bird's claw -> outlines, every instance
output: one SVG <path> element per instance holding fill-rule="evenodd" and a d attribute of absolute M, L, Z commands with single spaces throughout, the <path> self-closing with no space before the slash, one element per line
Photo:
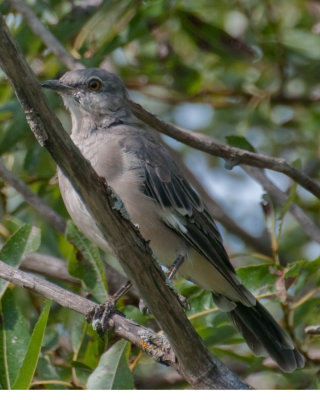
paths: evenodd
<path fill-rule="evenodd" d="M 189 311 L 191 310 L 191 306 L 186 297 L 185 297 L 180 294 L 177 295 L 179 301 L 181 305 L 185 311 Z"/>
<path fill-rule="evenodd" d="M 191 307 L 189 302 L 188 302 L 187 298 L 183 296 L 176 292 L 175 292 L 177 296 L 178 300 L 185 311 L 190 311 Z M 141 298 L 139 302 L 139 309 L 141 313 L 145 315 L 149 315 L 150 313 L 150 311 L 148 307 L 142 298 Z"/>
<path fill-rule="evenodd" d="M 145 315 L 149 315 L 150 313 L 150 311 L 148 307 L 142 298 L 139 301 L 139 309 L 141 313 Z"/>
<path fill-rule="evenodd" d="M 98 333 L 101 338 L 103 338 L 105 333 L 109 331 L 113 327 L 113 323 L 110 318 L 113 314 L 118 313 L 118 311 L 115 305 L 115 301 L 113 298 L 109 298 L 105 303 L 98 305 L 94 307 L 87 313 L 86 317 L 87 321 L 91 323 L 94 330 Z"/>

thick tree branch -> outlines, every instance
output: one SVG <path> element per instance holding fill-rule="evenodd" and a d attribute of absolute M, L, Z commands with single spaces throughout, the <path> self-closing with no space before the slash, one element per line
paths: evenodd
<path fill-rule="evenodd" d="M 14 188 L 17 192 L 21 194 L 26 202 L 50 224 L 59 232 L 64 235 L 65 233 L 66 223 L 64 219 L 51 208 L 38 196 L 30 190 L 26 184 L 7 169 L 0 159 L 0 175 L 5 182 Z M 66 263 L 63 260 L 43 254 L 34 253 L 27 256 L 23 261 L 21 265 L 22 269 L 34 272 L 40 273 L 45 276 L 49 276 L 53 278 L 65 280 L 73 282 L 80 282 L 72 277 L 68 274 Z M 111 294 L 127 280 L 111 266 L 105 263 L 106 267 L 106 277 L 109 289 Z M 136 291 L 132 288 L 130 293 L 137 297 Z"/>
<path fill-rule="evenodd" d="M 179 162 L 180 160 L 175 150 L 169 149 L 175 159 L 178 159 L 180 167 L 193 185 L 198 189 L 214 217 L 231 232 L 241 238 L 246 244 L 263 254 L 270 256 L 272 253 L 270 244 L 267 237 L 259 238 L 254 237 L 244 230 L 224 212 L 223 208 L 210 196 L 185 165 L 183 162 Z M 65 50 L 61 44 L 56 40 L 47 40 L 47 38 L 52 36 L 51 32 L 46 28 L 33 12 L 31 8 L 26 3 L 21 0 L 10 0 L 14 8 L 19 12 L 20 12 L 29 26 L 52 51 L 63 65 L 70 69 L 83 68 L 85 67 L 78 60 L 76 64 L 72 64 L 73 57 L 64 57 Z M 64 52 L 59 51 L 59 48 L 63 48 Z M 56 47 L 57 42 L 60 44 Z"/>
<path fill-rule="evenodd" d="M 173 350 L 167 340 L 164 336 L 129 319 L 118 313 L 111 314 L 108 324 L 108 328 L 121 338 L 129 341 L 139 348 L 156 361 L 164 363 L 172 367 L 183 376 L 186 375 L 183 367 L 178 361 Z M 85 315 L 87 315 L 97 304 L 93 302 L 34 275 L 21 271 L 6 264 L 0 260 L 0 278 L 4 279 L 16 285 L 33 291 L 45 297 L 54 301 L 62 306 Z M 212 383 L 212 387 L 206 387 L 213 389 L 226 389 L 230 388 L 237 389 L 250 389 L 250 387 L 242 383 L 217 359 L 217 366 L 225 380 L 229 383 L 227 388 L 221 378 Z M 193 386 L 200 389 L 205 388 L 202 384 Z"/>
<path fill-rule="evenodd" d="M 198 388 L 243 389 L 248 387 L 222 365 L 220 361 L 212 357 L 188 320 L 176 296 L 166 283 L 161 269 L 155 260 L 147 243 L 141 236 L 138 230 L 128 219 L 124 218 L 125 212 L 117 197 L 107 185 L 105 181 L 98 177 L 89 162 L 82 157 L 81 153 L 64 130 L 58 119 L 51 113 L 37 80 L 13 40 L 1 15 L 0 22 L 0 64 L 14 88 L 26 115 L 29 124 L 40 144 L 45 146 L 65 174 L 70 180 L 96 221 L 103 235 L 107 238 L 122 266 L 129 278 L 136 286 L 168 338 L 179 363 L 179 371 L 191 385 Z"/>
<path fill-rule="evenodd" d="M 30 190 L 26 184 L 7 169 L 0 159 L 0 175 L 5 182 L 14 188 L 17 192 L 21 194 L 26 202 L 50 224 L 59 232 L 64 235 L 65 233 L 66 223 L 64 219 L 51 208 L 38 196 Z M 45 276 L 50 276 L 53 278 L 65 280 L 73 282 L 80 282 L 72 277 L 68 274 L 66 263 L 63 260 L 43 254 L 34 253 L 27 256 L 23 261 L 21 265 L 22 269 L 28 270 L 34 272 L 40 273 Z M 127 280 L 109 265 L 105 263 L 106 267 L 106 277 L 109 289 L 111 294 Z M 130 293 L 137 297 L 136 291 L 132 288 Z"/>
<path fill-rule="evenodd" d="M 285 159 L 281 158 L 271 157 L 226 145 L 206 135 L 199 133 L 186 130 L 175 126 L 169 123 L 165 122 L 146 110 L 138 104 L 130 100 L 130 106 L 133 113 L 140 119 L 160 132 L 165 134 L 179 141 L 197 149 L 212 155 L 223 158 L 229 161 L 232 167 L 238 165 L 248 165 L 260 168 L 264 168 L 274 170 L 282 173 L 288 176 L 319 198 L 320 198 L 320 184 L 313 180 L 309 176 L 289 165 Z"/>
<path fill-rule="evenodd" d="M 62 306 L 85 315 L 87 315 L 97 304 L 83 297 L 66 290 L 54 284 L 36 276 L 16 269 L 0 261 L 0 277 L 20 287 L 29 289 L 45 297 L 54 301 Z M 179 371 L 180 366 L 176 361 L 173 351 L 164 337 L 150 329 L 136 323 L 116 313 L 111 316 L 109 322 L 109 329 L 122 338 L 128 340 L 136 346 L 141 349 L 158 362 L 164 362 Z"/>

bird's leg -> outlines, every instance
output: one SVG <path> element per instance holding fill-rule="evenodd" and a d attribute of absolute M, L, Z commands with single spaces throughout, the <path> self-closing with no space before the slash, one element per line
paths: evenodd
<path fill-rule="evenodd" d="M 133 285 L 131 281 L 128 280 L 125 284 L 118 289 L 112 296 L 110 296 L 109 300 L 113 298 L 114 304 L 123 296 L 131 289 Z"/>
<path fill-rule="evenodd" d="M 111 296 L 103 303 L 93 308 L 86 316 L 87 321 L 92 323 L 94 330 L 96 330 L 100 337 L 103 337 L 105 332 L 107 332 L 112 326 L 110 322 L 110 316 L 115 313 L 119 313 L 116 307 L 116 302 L 123 296 L 127 293 L 132 286 L 132 282 L 128 281 L 122 286 Z"/>
<path fill-rule="evenodd" d="M 119 313 L 116 307 L 116 302 L 123 296 L 128 292 L 133 285 L 130 280 L 128 281 L 122 286 L 111 296 L 103 303 L 95 307 L 88 313 L 86 317 L 89 322 L 92 322 L 93 327 L 101 337 L 111 328 L 110 320 L 110 316 L 115 313 Z M 169 269 L 167 276 L 167 278 L 170 283 L 170 287 L 172 287 L 177 294 L 178 299 L 183 307 L 187 309 L 191 308 L 186 298 L 178 293 L 177 292 L 171 282 L 178 270 L 185 260 L 185 256 L 179 254 Z M 148 309 L 142 298 L 139 303 L 139 308 L 141 312 L 147 313 Z"/>
<path fill-rule="evenodd" d="M 167 277 L 169 281 L 173 281 L 172 280 L 185 260 L 185 256 L 181 254 L 179 254 L 171 266 L 168 273 Z M 179 301 L 185 310 L 190 310 L 190 305 L 185 297 L 177 293 L 177 296 Z"/>
<path fill-rule="evenodd" d="M 181 265 L 182 265 L 185 259 L 185 256 L 180 254 L 179 254 L 171 266 L 168 273 L 167 278 L 171 280 L 173 279 Z"/>
<path fill-rule="evenodd" d="M 189 310 L 190 306 L 186 298 L 178 293 L 172 283 L 172 280 L 183 263 L 185 259 L 184 255 L 179 254 L 169 269 L 167 276 L 168 283 L 169 281 L 170 283 L 170 287 L 174 290 L 177 295 L 179 301 L 183 307 L 184 309 Z M 139 306 L 140 311 L 144 313 L 148 313 L 149 311 L 143 299 L 140 299 Z"/>

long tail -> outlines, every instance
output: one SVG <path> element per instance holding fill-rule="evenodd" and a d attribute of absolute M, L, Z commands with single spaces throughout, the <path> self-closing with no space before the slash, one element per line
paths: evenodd
<path fill-rule="evenodd" d="M 248 345 L 255 354 L 260 355 L 265 349 L 272 359 L 275 360 L 282 370 L 289 373 L 297 368 L 303 368 L 305 360 L 303 356 L 296 350 L 292 341 L 288 334 L 284 331 L 265 308 L 257 301 L 255 306 L 248 307 L 240 303 L 232 310 L 228 312 L 231 319 L 235 325 L 242 334 Z"/>

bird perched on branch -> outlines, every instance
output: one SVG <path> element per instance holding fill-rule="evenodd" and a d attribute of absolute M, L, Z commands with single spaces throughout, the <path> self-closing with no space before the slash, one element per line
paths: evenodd
<path fill-rule="evenodd" d="M 266 351 L 284 371 L 291 371 L 304 366 L 304 358 L 295 348 L 291 339 L 270 314 L 240 282 L 224 248 L 221 237 L 214 221 L 200 197 L 184 177 L 166 149 L 160 143 L 154 131 L 136 118 L 130 110 L 126 88 L 118 76 L 101 69 L 93 68 L 67 72 L 58 80 L 51 80 L 43 83 L 43 87 L 55 90 L 62 96 L 65 105 L 71 114 L 72 124 L 71 138 L 83 154 L 91 163 L 98 175 L 102 176 L 122 200 L 134 224 L 138 225 L 144 238 L 150 241 L 150 246 L 161 264 L 177 268 L 182 276 L 192 281 L 200 287 L 210 291 L 217 306 L 228 313 L 232 321 L 241 333 L 254 353 L 259 355 Z M 109 251 L 109 247 L 90 214 L 67 178 L 59 171 L 59 183 L 63 199 L 71 217 L 80 230 L 103 250 Z"/>

